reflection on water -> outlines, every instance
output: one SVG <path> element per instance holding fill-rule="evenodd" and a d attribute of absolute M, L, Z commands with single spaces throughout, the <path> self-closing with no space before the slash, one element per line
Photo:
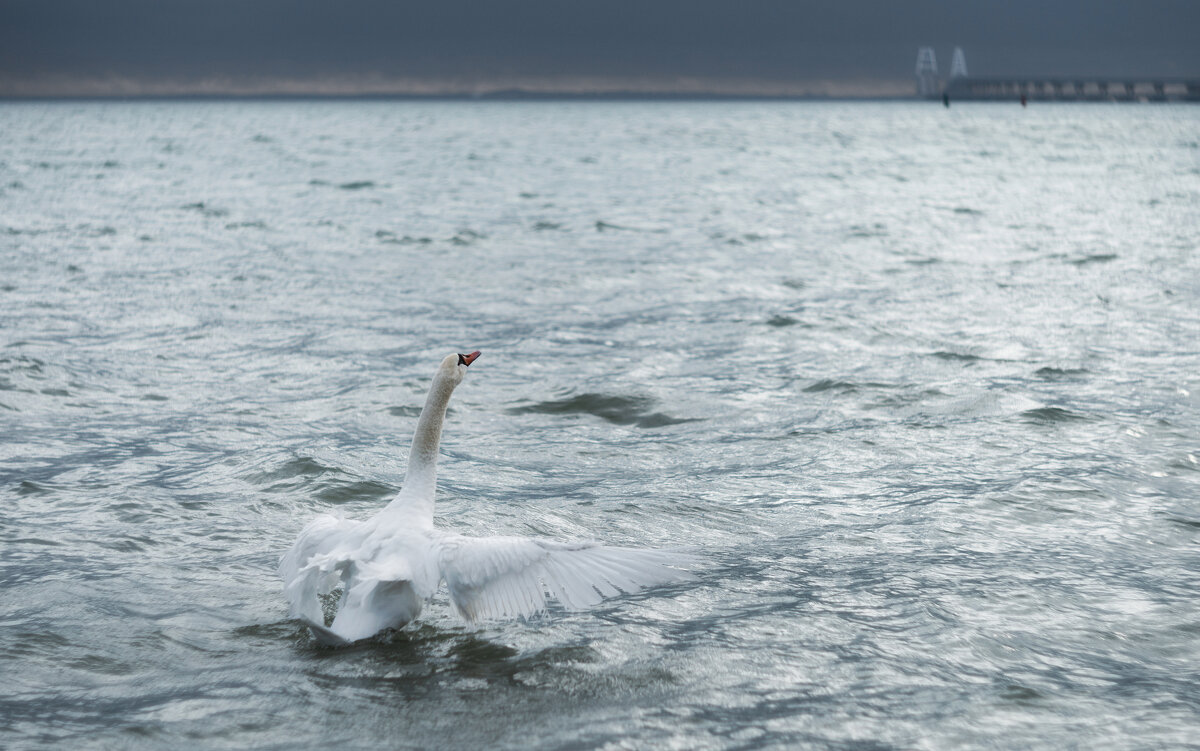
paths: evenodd
<path fill-rule="evenodd" d="M 1200 530 L 1198 180 L 1195 108 L 983 105 L 738 103 L 176 103 L 5 104 L 0 115 L 0 523 L 3 618 L 0 746 L 180 746 L 776 747 L 1179 746 L 1194 742 L 1200 638 L 1195 547 Z M 320 511 L 366 518 L 397 490 L 412 429 L 436 362 L 467 347 L 488 352 L 455 394 L 446 429 L 439 501 L 441 523 L 467 533 L 596 538 L 623 545 L 692 545 L 710 559 L 698 580 L 607 602 L 595 611 L 471 629 L 454 620 L 443 596 L 411 627 L 344 650 L 321 649 L 287 613 L 273 567 L 301 526 Z"/>

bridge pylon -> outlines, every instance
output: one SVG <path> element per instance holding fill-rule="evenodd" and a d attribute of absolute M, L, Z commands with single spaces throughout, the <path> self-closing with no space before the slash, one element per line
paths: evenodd
<path fill-rule="evenodd" d="M 917 91 L 918 96 L 927 97 L 936 97 L 939 92 L 939 86 L 937 66 L 935 53 L 933 47 L 919 47 L 918 52 L 915 71 Z"/>
<path fill-rule="evenodd" d="M 955 47 L 950 70 L 950 79 L 963 78 L 968 78 L 968 72 L 964 53 L 962 47 Z"/>

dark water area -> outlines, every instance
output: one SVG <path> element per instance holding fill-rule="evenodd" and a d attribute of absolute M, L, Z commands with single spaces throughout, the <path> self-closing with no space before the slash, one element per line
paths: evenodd
<path fill-rule="evenodd" d="M 1184 106 L 966 105 L 948 110 L 920 103 L 174 102 L 0 104 L 0 617 L 0 746 L 7 748 L 365 748 L 1194 748 L 1200 720 L 1200 109 Z M 484 350 L 453 397 L 443 442 L 438 524 L 469 534 L 523 534 L 641 546 L 692 546 L 708 559 L 698 579 L 527 622 L 468 627 L 455 619 L 441 594 L 409 628 L 345 649 L 323 649 L 288 614 L 274 566 L 304 524 L 321 512 L 366 519 L 399 490 L 409 440 L 435 366 L 446 353 Z"/>

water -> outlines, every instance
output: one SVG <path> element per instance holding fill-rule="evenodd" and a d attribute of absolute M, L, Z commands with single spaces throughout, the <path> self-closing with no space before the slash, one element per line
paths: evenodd
<path fill-rule="evenodd" d="M 741 103 L 175 103 L 9 103 L 0 107 L 0 615 L 0 744 L 8 748 L 317 747 L 749 748 L 1182 747 L 1200 738 L 1200 437 L 1200 108 L 1160 106 Z M 307 519 L 331 509 L 366 518 L 397 489 L 416 412 L 440 357 L 477 348 L 485 352 L 455 395 L 444 441 L 440 523 L 465 532 L 596 538 L 627 545 L 694 545 L 711 560 L 697 581 L 609 602 L 594 612 L 471 629 L 453 620 L 443 596 L 408 630 L 346 650 L 321 649 L 287 614 L 273 566 Z"/>

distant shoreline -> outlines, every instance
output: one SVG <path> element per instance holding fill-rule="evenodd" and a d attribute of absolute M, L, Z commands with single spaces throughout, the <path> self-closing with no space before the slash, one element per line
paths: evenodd
<path fill-rule="evenodd" d="M 447 101 L 502 102 L 525 101 L 735 101 L 808 101 L 915 102 L 924 100 L 916 95 L 906 96 L 802 95 L 661 93 L 627 92 L 579 93 L 564 92 L 558 93 L 524 92 L 516 91 L 480 94 L 372 93 L 331 94 L 325 93 L 200 93 L 178 94 L 47 94 L 43 95 L 21 94 L 16 95 L 0 94 L 0 102 L 77 101 L 108 102 L 131 101 Z"/>
<path fill-rule="evenodd" d="M 5 76 L 0 72 L 0 102 L 35 101 L 321 101 L 630 102 L 852 102 L 942 102 L 941 92 L 932 98 L 919 95 L 913 82 L 906 79 L 796 80 L 644 77 L 499 77 L 492 79 L 462 78 L 396 78 L 384 76 L 303 78 L 219 77 L 196 79 L 155 79 L 112 76 L 94 78 Z M 1126 80 L 1113 79 L 1115 86 L 1127 95 L 1105 98 L 1110 89 L 1092 83 L 1087 96 L 1046 96 L 1046 77 L 961 79 L 946 92 L 952 102 L 1017 100 L 1017 86 L 1029 88 L 1029 101 L 1136 101 Z M 1139 78 L 1139 92 L 1152 101 L 1163 99 L 1162 81 L 1168 85 L 1167 98 L 1176 101 L 1194 100 L 1192 79 Z M 999 97 L 993 90 L 975 91 L 971 86 L 993 86 L 998 82 L 1007 85 Z M 1050 81 L 1061 88 L 1060 80 Z"/>
<path fill-rule="evenodd" d="M 348 94 L 304 93 L 215 93 L 169 94 L 0 95 L 0 105 L 12 103 L 59 102 L 111 103 L 158 102 L 467 102 L 490 103 L 525 102 L 631 102 L 732 102 L 820 103 L 825 102 L 897 103 L 924 103 L 941 105 L 941 100 L 916 96 L 892 96 L 720 94 L 616 92 L 586 93 L 497 92 L 477 95 L 462 94 L 389 93 L 385 94 L 358 93 Z M 1111 104 L 1120 100 L 1064 100 L 1038 101 L 1034 104 Z M 951 98 L 955 105 L 1011 103 L 1007 100 L 993 99 Z M 1174 99 L 1167 101 L 1140 101 L 1139 104 L 1197 104 L 1195 100 Z"/>
<path fill-rule="evenodd" d="M 340 99 L 431 100 L 788 100 L 915 99 L 915 87 L 909 79 L 814 79 L 792 80 L 728 77 L 622 76 L 544 76 L 502 75 L 491 77 L 459 76 L 392 76 L 386 75 L 294 77 L 217 75 L 199 78 L 150 78 L 137 76 L 105 75 L 90 77 L 43 75 L 21 76 L 0 72 L 0 100 L 29 99 Z"/>

